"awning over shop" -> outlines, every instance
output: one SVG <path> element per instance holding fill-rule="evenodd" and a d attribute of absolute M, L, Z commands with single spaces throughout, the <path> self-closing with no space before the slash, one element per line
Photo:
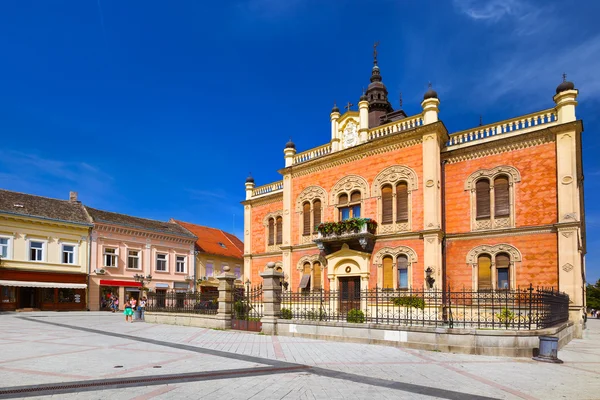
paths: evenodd
<path fill-rule="evenodd" d="M 100 281 L 100 285 L 103 286 L 119 286 L 138 287 L 142 287 L 142 284 L 139 282 L 130 281 L 118 280 L 105 280 L 101 279 Z"/>
<path fill-rule="evenodd" d="M 304 274 L 302 277 L 299 287 L 301 289 L 305 289 L 309 287 L 310 279 L 311 278 L 310 274 Z"/>
<path fill-rule="evenodd" d="M 0 286 L 26 287 L 49 288 L 59 288 L 82 289 L 86 289 L 88 285 L 81 283 L 73 283 L 51 282 L 23 281 L 4 280 L 0 280 Z"/>

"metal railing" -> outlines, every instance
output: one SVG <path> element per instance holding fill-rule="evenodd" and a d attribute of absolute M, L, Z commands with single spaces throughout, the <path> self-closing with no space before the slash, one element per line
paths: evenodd
<path fill-rule="evenodd" d="M 565 293 L 558 292 L 552 288 L 535 288 L 531 285 L 524 289 L 491 291 L 451 290 L 412 289 L 408 290 L 374 288 L 374 289 L 348 291 L 322 290 L 293 292 L 285 290 L 281 295 L 281 318 L 320 321 L 338 321 L 360 323 L 368 323 L 457 328 L 529 330 L 546 328 L 567 321 L 569 316 L 568 310 L 569 298 Z"/>
<path fill-rule="evenodd" d="M 192 293 L 172 291 L 166 292 L 152 292 L 148 293 L 147 298 L 146 311 L 155 312 L 190 313 L 201 314 L 216 315 L 218 307 L 218 292 L 204 293 Z"/>

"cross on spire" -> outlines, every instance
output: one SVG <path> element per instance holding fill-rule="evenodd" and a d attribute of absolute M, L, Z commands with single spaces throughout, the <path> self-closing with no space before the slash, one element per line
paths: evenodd
<path fill-rule="evenodd" d="M 563 82 L 566 82 L 567 74 L 565 73 L 562 74 L 563 80 Z"/>
<path fill-rule="evenodd" d="M 377 46 L 381 43 L 378 41 L 376 42 L 374 42 L 373 49 L 374 65 L 377 65 L 377 54 L 378 56 L 377 50 Z"/>
<path fill-rule="evenodd" d="M 402 91 L 401 93 L 400 91 L 399 98 L 399 106 L 401 110 L 403 106 L 403 104 Z"/>
<path fill-rule="evenodd" d="M 353 106 L 355 105 L 350 102 L 349 101 L 345 107 L 347 111 L 350 111 L 352 106 Z"/>

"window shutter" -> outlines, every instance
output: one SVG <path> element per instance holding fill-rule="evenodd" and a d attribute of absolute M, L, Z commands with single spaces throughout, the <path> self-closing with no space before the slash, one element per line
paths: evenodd
<path fill-rule="evenodd" d="M 491 279 L 491 257 L 488 255 L 482 255 L 478 257 L 478 290 L 492 290 Z"/>
<path fill-rule="evenodd" d="M 348 203 L 348 195 L 346 194 L 341 194 L 338 199 L 338 204 L 343 205 Z"/>
<path fill-rule="evenodd" d="M 476 218 L 487 219 L 485 218 L 490 218 L 490 184 L 487 179 L 483 179 L 476 182 Z"/>
<path fill-rule="evenodd" d="M 313 276 L 314 274 L 313 283 L 313 289 L 321 289 L 321 266 L 319 262 L 315 262 L 313 265 Z"/>
<path fill-rule="evenodd" d="M 392 258 L 388 256 L 383 258 L 383 288 L 385 289 L 389 289 L 393 288 L 393 260 Z"/>
<path fill-rule="evenodd" d="M 303 266 L 303 274 L 305 275 L 309 275 L 311 272 L 310 267 L 310 263 L 306 262 Z"/>
<path fill-rule="evenodd" d="M 389 224 L 393 222 L 393 205 L 392 186 L 384 186 L 382 189 L 382 217 L 381 224 Z"/>
<path fill-rule="evenodd" d="M 270 218 L 268 222 L 268 245 L 273 245 L 275 240 L 275 232 L 274 219 L 272 218 Z"/>
<path fill-rule="evenodd" d="M 310 220 L 310 203 L 307 202 L 303 204 L 303 235 L 308 235 L 311 233 Z"/>
<path fill-rule="evenodd" d="M 282 244 L 282 217 L 277 217 L 276 222 L 276 244 Z"/>
<path fill-rule="evenodd" d="M 406 182 L 400 182 L 396 187 L 397 214 L 397 222 L 404 222 L 408 221 L 408 186 Z"/>
<path fill-rule="evenodd" d="M 321 223 L 321 201 L 316 199 L 313 203 L 313 225 L 315 225 L 311 228 L 315 231 L 316 231 L 316 227 Z"/>
<path fill-rule="evenodd" d="M 504 217 L 510 215 L 509 200 L 509 182 L 507 176 L 500 176 L 494 180 L 494 189 L 495 211 L 495 217 Z"/>
<path fill-rule="evenodd" d="M 357 202 L 361 200 L 361 193 L 358 191 L 356 191 L 351 194 L 351 202 Z"/>

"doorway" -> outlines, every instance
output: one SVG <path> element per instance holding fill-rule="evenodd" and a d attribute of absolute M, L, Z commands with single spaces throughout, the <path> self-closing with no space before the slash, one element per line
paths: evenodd
<path fill-rule="evenodd" d="M 19 290 L 19 308 L 36 308 L 36 288 L 26 287 L 20 287 Z"/>
<path fill-rule="evenodd" d="M 355 309 L 361 310 L 360 297 L 360 277 L 340 277 L 339 279 L 340 313 L 345 314 L 350 310 Z"/>

